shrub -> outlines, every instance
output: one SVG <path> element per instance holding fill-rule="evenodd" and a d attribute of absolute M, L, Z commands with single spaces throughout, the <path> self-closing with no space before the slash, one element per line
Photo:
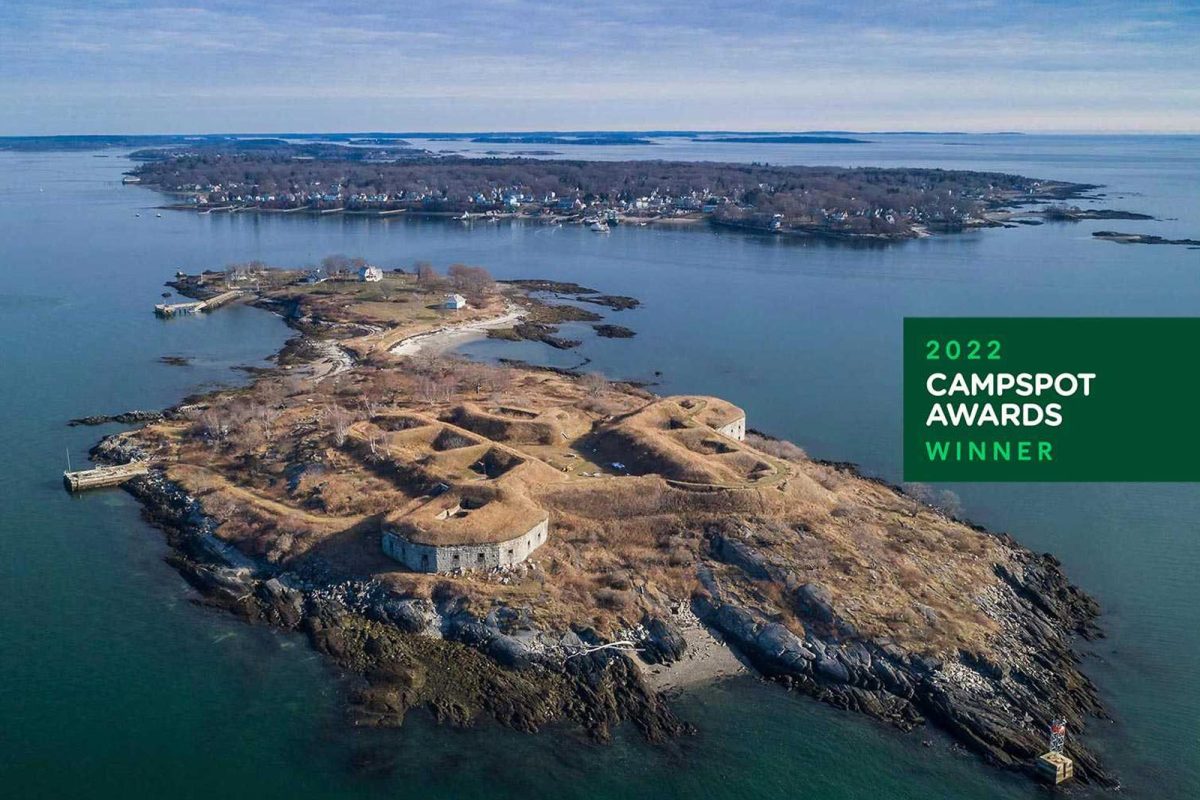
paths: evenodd
<path fill-rule="evenodd" d="M 748 432 L 745 437 L 745 443 L 769 455 L 786 460 L 800 462 L 808 460 L 808 456 L 805 450 L 791 442 L 761 435 L 761 434 Z"/>

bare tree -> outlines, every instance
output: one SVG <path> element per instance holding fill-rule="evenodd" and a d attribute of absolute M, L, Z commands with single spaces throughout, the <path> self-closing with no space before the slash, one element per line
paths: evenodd
<path fill-rule="evenodd" d="M 239 511 L 239 504 L 228 496 L 215 491 L 204 497 L 202 504 L 206 513 L 220 523 L 224 522 L 234 517 Z"/>
<path fill-rule="evenodd" d="M 334 403 L 326 408 L 323 417 L 328 430 L 332 436 L 336 446 L 340 447 L 345 443 L 350 425 L 353 423 L 353 417 L 346 409 Z"/>
<path fill-rule="evenodd" d="M 432 404 L 437 402 L 438 392 L 438 384 L 437 380 L 434 376 L 424 375 L 417 379 L 414 389 L 414 397 L 419 402 L 427 404 Z"/>
<path fill-rule="evenodd" d="M 580 385 L 589 397 L 598 397 L 608 388 L 609 384 L 608 380 L 600 373 L 596 372 L 591 372 L 582 376 L 579 380 Z"/>
<path fill-rule="evenodd" d="M 419 261 L 414 266 L 415 271 L 418 283 L 425 285 L 433 285 L 440 282 L 440 277 L 437 273 L 432 264 L 426 261 Z"/>
<path fill-rule="evenodd" d="M 380 460 L 382 457 L 383 441 L 383 437 L 377 430 L 373 428 L 368 439 L 368 445 L 372 460 Z"/>
<path fill-rule="evenodd" d="M 206 438 L 213 447 L 223 443 L 229 432 L 229 425 L 223 410 L 216 406 L 205 409 L 197 419 L 198 432 Z"/>
<path fill-rule="evenodd" d="M 964 511 L 960 497 L 954 492 L 947 489 L 939 490 L 929 484 L 909 482 L 902 485 L 904 492 L 920 503 L 952 517 L 961 517 Z"/>
<path fill-rule="evenodd" d="M 327 256 L 321 260 L 321 264 L 327 275 L 332 277 L 345 275 L 350 271 L 351 261 L 347 256 L 338 254 Z"/>
<path fill-rule="evenodd" d="M 368 391 L 366 386 L 361 391 L 359 399 L 365 415 L 368 420 L 376 416 L 378 408 L 378 404 L 372 392 Z"/>
<path fill-rule="evenodd" d="M 256 416 L 242 421 L 232 433 L 230 437 L 239 452 L 250 456 L 269 439 L 269 425 Z"/>
<path fill-rule="evenodd" d="M 511 387 L 514 381 L 514 371 L 506 367 L 486 366 L 480 385 L 482 390 L 486 391 L 493 395 L 503 393 Z"/>
<path fill-rule="evenodd" d="M 432 405 L 447 402 L 454 396 L 458 380 L 451 374 L 437 375 L 422 375 L 417 381 L 414 390 L 414 397 L 420 402 Z"/>
<path fill-rule="evenodd" d="M 490 273 L 482 267 L 474 267 L 463 264 L 452 264 L 447 271 L 447 275 L 453 287 L 477 304 L 494 288 L 495 282 Z"/>

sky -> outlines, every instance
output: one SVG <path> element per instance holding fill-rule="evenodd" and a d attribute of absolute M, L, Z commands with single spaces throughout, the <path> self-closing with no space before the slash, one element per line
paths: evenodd
<path fill-rule="evenodd" d="M 607 0 L 592 3 L 521 0 L 456 0 L 230 1 L 72 2 L 0 1 L 0 135 L 111 133 L 713 129 L 736 130 L 932 130 L 1062 132 L 1200 132 L 1200 2 L 965 0 L 845 2 L 702 0 Z"/>

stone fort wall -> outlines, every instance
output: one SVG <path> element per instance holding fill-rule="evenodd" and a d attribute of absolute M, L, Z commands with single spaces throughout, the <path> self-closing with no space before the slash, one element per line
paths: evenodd
<path fill-rule="evenodd" d="M 382 536 L 382 547 L 385 554 L 405 565 L 410 570 L 422 572 L 447 572 L 457 570 L 488 569 L 513 565 L 522 562 L 535 550 L 546 542 L 548 534 L 548 519 L 543 519 L 524 534 L 502 542 L 485 544 L 436 546 L 415 543 L 392 531 L 385 531 Z"/>
<path fill-rule="evenodd" d="M 746 417 L 743 416 L 730 423 L 717 429 L 717 432 L 737 441 L 744 441 L 746 430 Z"/>

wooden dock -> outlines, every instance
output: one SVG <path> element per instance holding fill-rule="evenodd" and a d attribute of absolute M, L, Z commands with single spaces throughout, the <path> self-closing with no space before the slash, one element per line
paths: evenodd
<path fill-rule="evenodd" d="M 245 290 L 230 290 L 203 301 L 193 301 L 170 304 L 155 304 L 154 309 L 156 315 L 164 318 L 179 315 L 187 315 L 210 311 L 227 303 L 241 296 Z"/>
<path fill-rule="evenodd" d="M 64 471 L 63 476 L 64 486 L 71 492 L 78 492 L 98 488 L 116 486 L 134 477 L 147 474 L 149 470 L 149 463 L 144 461 L 136 461 L 121 465 L 97 467 L 89 470 L 75 471 Z"/>

